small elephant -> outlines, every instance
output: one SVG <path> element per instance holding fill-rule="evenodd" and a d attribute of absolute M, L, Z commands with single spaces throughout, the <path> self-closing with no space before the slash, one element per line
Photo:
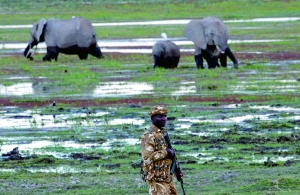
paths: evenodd
<path fill-rule="evenodd" d="M 98 58 L 103 58 L 103 55 L 100 48 L 97 43 L 96 33 L 91 23 L 87 20 L 83 18 L 79 17 L 74 17 L 68 20 L 61 20 L 52 18 L 48 20 L 42 19 L 37 22 L 33 26 L 31 30 L 31 39 L 28 44 L 24 51 L 24 56 L 28 58 L 32 59 L 30 50 L 41 42 L 45 42 L 47 47 L 47 54 L 43 57 L 43 61 L 51 61 L 53 58 L 56 62 L 59 53 L 70 54 L 77 54 L 80 59 L 87 59 L 89 53 L 90 54 Z"/>
<path fill-rule="evenodd" d="M 203 63 L 203 58 L 207 59 L 208 67 L 213 68 L 219 66 L 218 59 L 220 59 L 221 67 L 227 67 L 227 56 L 230 58 L 234 65 L 234 68 L 238 68 L 238 62 L 233 54 L 230 49 L 227 43 L 228 39 L 228 31 L 227 27 L 219 18 L 213 17 L 207 17 L 200 20 L 192 20 L 185 26 L 184 33 L 185 37 L 190 40 L 194 42 L 195 47 L 195 51 L 194 55 L 197 68 L 204 68 Z"/>
<path fill-rule="evenodd" d="M 168 68 L 176 68 L 178 65 L 180 58 L 180 50 L 178 46 L 174 43 L 169 40 L 163 40 L 161 41 L 156 42 L 152 49 L 152 55 L 154 60 L 154 64 L 153 68 L 159 67 Z M 166 35 L 165 38 L 166 39 Z"/>

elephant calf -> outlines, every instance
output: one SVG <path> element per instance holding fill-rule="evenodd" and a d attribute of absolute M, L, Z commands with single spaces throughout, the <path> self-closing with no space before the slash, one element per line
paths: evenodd
<path fill-rule="evenodd" d="M 97 43 L 96 33 L 91 23 L 87 20 L 83 18 L 79 17 L 75 17 L 68 20 L 61 20 L 52 18 L 48 20 L 42 19 L 37 22 L 33 26 L 31 30 L 31 39 L 25 49 L 24 54 L 25 57 L 32 59 L 30 50 L 41 42 L 45 42 L 47 47 L 47 54 L 43 57 L 43 61 L 51 61 L 51 59 L 57 60 L 59 53 L 70 54 L 77 54 L 80 59 L 87 59 L 89 53 L 90 54 L 98 58 L 103 58 L 103 55 L 100 48 Z"/>
<path fill-rule="evenodd" d="M 152 55 L 154 60 L 154 64 L 153 68 L 157 67 L 170 68 L 176 68 L 178 65 L 180 58 L 180 50 L 178 46 L 174 43 L 168 40 L 162 40 L 164 41 L 159 41 L 153 46 L 152 51 Z"/>
<path fill-rule="evenodd" d="M 194 42 L 195 48 L 195 61 L 198 68 L 204 68 L 203 63 L 203 59 L 204 57 L 207 61 L 209 68 L 214 68 L 219 65 L 217 60 L 220 59 L 221 67 L 227 67 L 227 56 L 230 58 L 234 65 L 234 68 L 238 68 L 238 62 L 233 54 L 230 49 L 227 43 L 229 35 L 228 34 L 228 30 L 226 26 L 219 18 L 213 17 L 207 17 L 200 20 L 191 20 L 186 26 L 184 30 L 184 34 L 186 38 Z"/>

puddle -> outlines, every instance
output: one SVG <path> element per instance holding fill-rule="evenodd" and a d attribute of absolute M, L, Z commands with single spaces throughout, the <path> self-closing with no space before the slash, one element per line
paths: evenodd
<path fill-rule="evenodd" d="M 184 134 L 192 135 L 196 135 L 200 137 L 201 136 L 216 136 L 220 134 L 220 132 L 224 131 L 228 131 L 230 129 L 228 128 L 224 128 L 220 129 L 206 129 L 205 131 L 201 132 L 197 132 L 185 131 Z M 190 128 L 189 126 L 188 128 Z"/>
<path fill-rule="evenodd" d="M 3 114 L 0 118 L 0 122 L 1 126 L 0 129 L 12 129 L 17 130 L 26 129 L 37 130 L 40 128 L 48 129 L 51 128 L 54 130 L 58 128 L 68 127 L 81 126 L 90 126 L 92 122 L 88 122 L 83 120 L 80 125 L 76 123 L 78 123 L 75 118 L 85 117 L 88 115 L 85 113 L 77 113 L 61 114 L 51 115 L 39 114 L 38 115 L 39 111 L 35 111 L 34 113 L 27 111 L 28 112 L 13 113 L 9 113 Z M 90 116 L 96 117 L 96 116 L 100 117 L 110 113 L 108 112 L 98 112 L 94 114 L 90 114 Z"/>
<path fill-rule="evenodd" d="M 222 162 L 226 161 L 227 162 L 231 161 L 229 158 L 219 157 L 213 155 L 213 153 L 207 153 L 204 152 L 200 153 L 187 153 L 182 156 L 191 156 L 197 159 L 199 161 L 196 161 L 200 164 L 207 162 L 207 161 Z M 268 160 L 268 157 L 265 157 L 257 158 L 253 155 L 252 159 L 246 160 L 241 160 L 241 161 L 249 163 L 258 163 L 262 164 Z M 292 156 L 287 156 L 283 157 L 281 156 L 279 157 L 272 157 L 270 160 L 274 162 L 284 162 L 288 160 L 293 160 L 296 158 Z"/>
<path fill-rule="evenodd" d="M 108 122 L 109 125 L 115 125 L 128 124 L 137 125 L 141 125 L 145 123 L 145 120 L 132 119 L 128 118 L 130 119 L 114 119 Z"/>
<path fill-rule="evenodd" d="M 300 108 L 284 107 L 280 107 L 264 106 L 250 106 L 250 108 L 262 110 L 269 110 L 281 112 L 292 112 L 296 114 L 300 114 Z"/>
<path fill-rule="evenodd" d="M 0 95 L 3 96 L 9 96 L 11 95 L 15 96 L 26 95 L 30 95 L 34 94 L 34 90 L 32 86 L 32 83 L 17 83 L 19 84 L 15 84 L 8 86 L 0 85 Z"/>
<path fill-rule="evenodd" d="M 9 130 L 14 130 L 31 129 L 32 131 L 42 129 L 45 131 L 47 129 L 55 130 L 68 127 L 72 129 L 79 129 L 85 127 L 96 127 L 100 125 L 120 125 L 124 124 L 141 125 L 146 121 L 143 119 L 132 118 L 126 119 L 113 119 L 108 121 L 104 118 L 100 118 L 111 113 L 104 111 L 97 111 L 94 113 L 87 114 L 86 112 L 82 111 L 74 110 L 69 113 L 59 114 L 51 115 L 53 114 L 40 114 L 40 110 L 30 111 L 30 110 L 22 112 L 17 113 L 9 111 L 10 109 L 6 107 L 6 110 L 4 107 L 0 118 L 0 125 L 1 123 L 0 129 Z M 94 118 L 98 118 L 93 120 L 87 119 L 88 120 L 81 119 L 88 116 Z M 80 123 L 76 120 L 81 117 Z"/>
<path fill-rule="evenodd" d="M 74 166 L 66 165 L 61 165 L 56 167 L 38 168 L 22 168 L 21 170 L 24 170 L 34 173 L 40 172 L 45 173 L 61 173 L 59 174 L 68 173 L 77 173 L 88 172 L 86 173 L 94 172 L 98 172 L 103 171 L 103 168 L 99 167 L 91 168 L 87 168 L 85 169 L 81 167 L 79 168 L 74 168 Z M 12 172 L 21 171 L 19 170 L 21 169 L 0 169 L 0 171 L 7 172 Z"/>
<path fill-rule="evenodd" d="M 180 85 L 177 91 L 171 93 L 171 95 L 180 95 L 192 93 L 196 93 L 196 82 L 192 81 L 182 81 L 180 84 Z"/>
<path fill-rule="evenodd" d="M 1 141 L 3 141 L 3 145 L 1 147 L 1 153 L 6 153 L 12 150 L 13 148 L 18 147 L 21 154 L 23 154 L 29 152 L 31 152 L 30 153 L 36 149 L 47 147 L 56 147 L 75 148 L 89 148 L 97 146 L 99 147 L 99 144 L 94 143 L 88 144 L 77 143 L 73 141 L 55 142 L 46 140 L 42 140 L 32 141 L 28 143 L 17 143 L 5 142 L 5 139 Z"/>
<path fill-rule="evenodd" d="M 261 85 L 248 84 L 243 86 L 242 85 L 231 87 L 230 88 L 230 92 L 236 94 L 260 94 L 262 93 L 266 95 L 267 94 L 273 94 L 275 91 L 278 95 L 278 93 L 297 92 L 299 89 L 299 87 L 293 85 L 279 86 L 275 86 L 277 87 L 272 86 L 272 88 L 270 88 L 267 86 L 264 88 L 263 89 Z M 257 90 L 252 90 L 255 89 Z"/>
<path fill-rule="evenodd" d="M 220 91 L 225 94 L 229 93 L 230 94 L 234 93 L 243 94 L 254 94 L 263 93 L 268 94 L 274 92 L 274 89 L 277 93 L 296 92 L 300 89 L 299 81 L 295 79 L 277 79 L 276 82 L 282 83 L 275 87 L 266 85 L 261 87 L 260 83 L 271 82 L 276 75 L 282 75 L 282 71 L 272 72 L 264 72 L 260 74 L 265 75 L 255 80 L 242 79 L 248 75 L 257 74 L 257 70 L 250 70 L 249 72 L 245 72 L 238 76 L 241 81 L 235 84 L 228 85 L 228 90 Z M 138 95 L 153 94 L 156 89 L 152 84 L 145 82 L 135 82 L 115 81 L 110 82 L 101 82 L 93 89 L 90 90 L 93 97 L 112 97 L 129 96 Z M 50 85 L 45 80 L 44 82 L 45 77 L 38 77 L 40 82 L 34 84 L 28 81 L 32 78 L 26 76 L 22 77 L 7 77 L 3 76 L 1 79 L 13 80 L 17 83 L 8 86 L 0 85 L 0 96 L 31 96 L 35 95 L 44 96 L 51 93 L 51 88 L 45 90 L 42 86 Z M 172 87 L 170 93 L 172 96 L 197 94 L 206 95 L 210 92 L 205 92 L 205 90 L 197 89 L 199 82 L 183 80 L 179 83 L 172 83 Z M 117 74 L 107 78 L 131 78 L 130 71 L 127 76 L 125 69 L 121 75 Z M 300 71 L 288 70 L 287 73 L 293 74 L 297 75 Z M 290 64 L 297 64 L 295 60 L 286 61 L 284 62 Z M 282 67 L 281 60 L 277 64 Z"/>
<path fill-rule="evenodd" d="M 146 83 L 134 82 L 106 82 L 104 83 L 100 83 L 93 91 L 93 97 L 116 97 L 134 95 L 148 94 L 152 94 L 153 92 L 154 87 L 151 85 Z"/>
<path fill-rule="evenodd" d="M 200 153 L 187 153 L 182 156 L 191 156 L 197 159 L 198 164 L 202 164 L 208 161 L 212 161 L 213 160 L 215 162 L 229 162 L 229 159 L 228 158 L 220 157 L 213 156 L 212 153 L 207 153 L 204 152 Z"/>
<path fill-rule="evenodd" d="M 232 117 L 221 119 L 203 119 L 202 117 L 184 118 L 180 118 L 177 120 L 183 122 L 198 123 L 240 123 L 246 120 L 248 120 L 260 118 L 260 120 L 272 120 L 268 117 L 272 114 L 254 114 L 252 115 L 248 115 Z"/>
<path fill-rule="evenodd" d="M 287 156 L 283 157 L 278 157 L 274 158 L 274 157 L 269 160 L 276 162 L 281 162 L 279 161 L 283 162 L 289 160 L 296 159 L 292 156 Z M 257 159 L 253 159 L 252 162 L 257 163 L 263 163 L 268 160 L 268 157 L 262 157 L 264 158 Z"/>
<path fill-rule="evenodd" d="M 73 141 L 63 141 L 59 142 L 55 141 L 55 142 L 47 140 L 22 141 L 18 143 L 19 142 L 14 142 L 6 140 L 5 138 L 1 137 L 0 140 L 3 142 L 0 148 L 1 153 L 4 154 L 11 151 L 15 148 L 18 147 L 21 155 L 25 154 L 26 155 L 34 155 L 32 154 L 41 155 L 51 155 L 55 157 L 56 158 L 68 158 L 69 153 L 64 153 L 51 151 L 47 150 L 47 147 L 61 147 L 75 149 L 95 149 L 95 148 L 99 149 L 108 150 L 112 148 L 112 145 L 116 143 L 121 144 L 124 146 L 133 145 L 139 144 L 141 140 L 132 138 L 114 139 L 109 140 L 101 144 L 95 143 L 80 143 Z M 122 149 L 124 147 L 118 147 L 118 149 Z M 24 143 L 24 142 L 28 142 L 29 143 Z"/>
<path fill-rule="evenodd" d="M 101 167 L 89 168 L 81 168 L 83 167 L 78 168 L 74 168 L 74 166 L 66 165 L 61 165 L 56 167 L 38 168 L 31 168 L 25 169 L 28 171 L 34 173 L 40 172 L 47 173 L 61 173 L 59 174 L 68 173 L 80 173 L 85 172 L 89 173 L 94 172 L 98 172 L 103 171 Z"/>

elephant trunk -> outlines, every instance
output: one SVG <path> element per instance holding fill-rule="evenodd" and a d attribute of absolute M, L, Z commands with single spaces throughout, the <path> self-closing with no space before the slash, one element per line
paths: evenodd
<path fill-rule="evenodd" d="M 30 50 L 39 43 L 37 41 L 33 39 L 34 40 L 31 40 L 25 49 L 23 54 L 24 54 L 25 57 L 28 58 L 32 59 L 31 55 L 33 54 Z"/>
<path fill-rule="evenodd" d="M 238 62 L 235 57 L 231 51 L 229 47 L 227 47 L 224 52 L 225 52 L 225 53 L 230 59 L 233 63 L 234 64 L 234 68 L 236 68 L 237 70 L 238 66 Z"/>
<path fill-rule="evenodd" d="M 99 46 L 98 47 L 97 49 L 99 50 L 99 56 L 100 54 L 99 58 L 104 58 L 104 56 Z"/>

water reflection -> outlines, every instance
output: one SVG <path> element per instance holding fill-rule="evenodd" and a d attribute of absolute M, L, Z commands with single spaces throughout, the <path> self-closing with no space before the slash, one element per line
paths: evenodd
<path fill-rule="evenodd" d="M 12 112 L 8 112 L 4 114 L 0 117 L 0 125 L 1 123 L 0 129 L 14 129 L 18 130 L 25 129 L 31 129 L 35 130 L 40 128 L 49 129 L 51 128 L 53 130 L 59 128 L 68 127 L 81 126 L 89 126 L 92 124 L 88 121 L 82 120 L 80 126 L 75 120 L 71 120 L 81 117 L 86 117 L 87 113 L 83 112 L 79 112 L 75 111 L 70 113 L 64 114 L 58 114 L 54 115 L 46 114 L 40 114 L 41 110 L 29 111 L 25 111 L 16 113 Z M 103 116 L 109 114 L 109 112 L 99 111 L 95 113 L 91 113 L 90 116 Z"/>
<path fill-rule="evenodd" d="M 32 83 L 26 82 L 25 83 L 21 83 L 10 85 L 11 86 L 0 85 L 0 95 L 3 96 L 14 95 L 18 96 L 23 95 L 30 95 L 34 94 L 34 90 L 32 86 Z"/>
<path fill-rule="evenodd" d="M 176 20 L 165 20 L 153 21 L 149 21 L 137 22 L 139 21 L 131 22 L 122 22 L 102 23 L 93 23 L 91 24 L 95 27 L 112 26 L 125 26 L 154 25 L 183 25 L 187 24 L 190 20 L 183 19 L 181 19 Z M 226 23 L 240 23 L 259 22 L 282 22 L 295 21 L 300 20 L 300 17 L 282 17 L 280 18 L 260 18 L 248 19 L 242 20 L 244 19 L 228 20 L 223 21 Z M 29 25 L 0 25 L 0 29 L 5 29 L 24 28 L 32 28 L 32 24 L 27 24 Z"/>
<path fill-rule="evenodd" d="M 77 168 L 76 167 L 69 165 L 60 165 L 56 167 L 49 167 L 45 168 L 37 167 L 26 168 L 22 169 L 33 173 L 41 172 L 46 173 L 74 173 L 91 172 L 97 172 L 102 171 L 102 169 L 101 167 L 87 168 L 81 168 L 83 167 Z M 19 170 L 17 169 L 0 169 L 0 171 L 7 172 L 15 172 Z"/>
<path fill-rule="evenodd" d="M 40 140 L 15 142 L 4 140 L 6 139 L 0 139 L 3 143 L 0 148 L 2 150 L 0 150 L 2 154 L 12 151 L 12 149 L 18 147 L 21 154 L 32 155 L 32 154 L 43 155 L 52 155 L 57 158 L 65 158 L 69 155 L 69 151 L 67 149 L 66 151 L 67 153 L 60 152 L 56 152 L 51 149 L 46 149 L 50 147 L 55 147 L 59 148 L 60 147 L 76 149 L 90 149 L 94 148 L 107 150 L 111 149 L 112 145 L 116 143 L 124 145 L 124 146 L 133 145 L 140 143 L 140 139 L 130 138 L 124 138 L 122 139 L 112 139 L 100 144 L 98 143 L 81 143 L 73 141 L 61 141 L 55 142 L 47 140 Z M 123 147 L 119 147 L 120 150 Z"/>
<path fill-rule="evenodd" d="M 300 114 L 300 108 L 285 107 L 281 107 L 277 106 L 276 107 L 267 105 L 265 106 L 250 106 L 250 108 L 262 110 L 269 110 L 282 112 L 283 111 L 288 112 L 292 112 L 296 114 Z"/>
<path fill-rule="evenodd" d="M 137 125 L 141 125 L 146 121 L 142 119 L 135 119 L 129 118 L 127 119 L 114 119 L 108 122 L 109 125 L 115 125 L 128 124 Z"/>
<path fill-rule="evenodd" d="M 77 168 L 73 166 L 67 165 L 61 165 L 56 167 L 38 168 L 31 168 L 25 169 L 28 171 L 34 173 L 40 172 L 47 173 L 61 173 L 59 174 L 68 173 L 72 173 L 93 172 L 98 172 L 102 170 L 102 168 L 101 167 L 89 168 L 81 168 L 83 167 Z"/>
<path fill-rule="evenodd" d="M 93 96 L 96 97 L 116 97 L 132 95 L 148 94 L 152 94 L 154 89 L 152 85 L 146 83 L 138 82 L 106 82 L 104 83 L 100 83 L 93 92 Z"/>
<path fill-rule="evenodd" d="M 248 120 L 260 118 L 260 120 L 272 120 L 268 117 L 272 114 L 253 114 L 249 115 L 239 116 L 230 117 L 222 119 L 205 119 L 201 117 L 180 118 L 177 120 L 183 122 L 200 123 L 240 123 L 246 120 Z"/>
<path fill-rule="evenodd" d="M 196 85 L 195 87 L 196 83 L 193 81 L 181 81 L 180 85 L 178 90 L 174 92 L 172 92 L 172 95 L 181 95 L 191 93 L 196 93 Z"/>
<path fill-rule="evenodd" d="M 274 78 L 265 77 L 260 80 L 247 80 L 249 81 L 241 80 L 238 84 L 228 85 L 228 90 L 220 91 L 225 94 L 229 93 L 231 94 L 235 93 L 242 94 L 251 94 L 266 93 L 264 94 L 272 93 L 275 91 L 278 93 L 295 92 L 299 90 L 298 80 L 294 79 L 278 80 L 282 84 L 278 86 L 273 86 L 271 87 L 267 85 L 260 85 L 260 83 L 269 82 Z M 92 97 L 116 97 L 136 95 L 153 94 L 154 92 L 154 85 L 144 82 L 135 82 L 115 81 L 110 82 L 102 82 L 98 84 L 92 92 Z M 6 79 L 13 79 L 19 82 L 23 81 L 25 83 L 19 83 L 8 86 L 0 85 L 0 96 L 9 96 L 44 95 L 49 95 L 51 88 L 43 87 L 46 84 L 41 85 L 40 83 L 46 83 L 42 81 L 38 83 L 32 83 L 28 82 L 29 77 L 15 77 L 13 78 L 3 78 Z M 194 81 L 186 81 L 184 80 L 178 83 L 174 83 L 173 90 L 170 95 L 175 96 L 189 94 L 196 94 L 200 93 L 197 89 L 197 83 Z M 126 76 L 130 77 L 130 74 L 122 74 L 122 76 L 118 75 L 116 76 L 109 76 L 109 78 L 125 78 Z M 201 91 L 202 95 L 209 95 L 211 92 L 203 90 L 205 91 Z M 250 73 L 255 75 L 255 70 Z"/>
<path fill-rule="evenodd" d="M 285 161 L 294 159 L 294 157 L 292 156 L 286 156 L 284 157 L 275 157 L 271 158 L 271 161 L 277 162 L 281 161 L 283 162 Z M 262 157 L 264 158 L 255 159 L 255 158 L 251 161 L 257 163 L 262 163 L 267 161 L 269 157 Z"/>
<path fill-rule="evenodd" d="M 139 39 L 127 39 L 105 40 L 98 40 L 98 44 L 101 48 L 102 52 L 106 53 L 107 52 L 119 52 L 126 53 L 126 51 L 130 53 L 141 53 L 141 49 L 135 49 L 121 48 L 124 47 L 151 47 L 158 41 L 163 39 L 160 38 L 143 38 Z M 13 51 L 19 53 L 23 53 L 23 52 L 27 45 L 27 43 L 2 43 L 4 44 L 0 44 L 0 50 L 2 50 L 9 53 Z M 284 40 L 276 39 L 272 39 L 274 40 L 229 40 L 228 42 L 229 44 L 244 43 L 252 43 L 273 42 L 279 42 Z M 170 38 L 169 40 L 173 41 L 176 44 L 180 46 L 190 45 L 194 45 L 192 41 L 188 41 L 184 38 Z M 45 53 L 46 51 L 46 44 L 44 43 L 39 43 L 37 47 L 38 49 L 34 52 L 39 53 Z M 195 50 L 193 49 L 181 49 L 181 52 L 192 52 Z M 146 53 L 151 53 L 149 52 L 153 49 L 143 49 L 142 51 Z M 113 47 L 115 49 L 107 49 Z"/>
<path fill-rule="evenodd" d="M 92 146 L 96 146 L 99 144 L 95 143 L 77 143 L 73 141 L 56 142 L 45 140 L 37 140 L 27 143 L 18 143 L 4 142 L 2 146 L 1 147 L 1 153 L 6 153 L 12 150 L 13 148 L 18 147 L 19 147 L 20 154 L 25 152 L 28 153 L 28 152 L 32 154 L 32 153 L 37 154 L 48 154 L 47 152 L 39 153 L 34 152 L 34 150 L 47 147 L 63 147 L 68 148 L 66 147 L 73 148 L 91 148 Z"/>
<path fill-rule="evenodd" d="M 187 153 L 182 156 L 191 156 L 197 159 L 198 159 L 198 163 L 200 164 L 204 163 L 208 161 L 221 162 L 225 162 L 223 161 L 229 162 L 230 160 L 229 158 L 225 157 L 218 157 L 213 155 L 213 153 L 203 151 L 200 153 L 197 152 Z M 253 155 L 252 159 L 249 159 L 241 160 L 242 162 L 253 163 L 263 163 L 267 161 L 268 161 L 268 157 L 259 157 L 257 158 Z M 296 158 L 293 156 L 287 156 L 281 157 L 281 156 L 279 157 L 273 157 L 272 156 L 271 161 L 276 162 L 284 162 L 288 160 L 292 160 Z M 235 148 L 231 148 L 231 150 L 233 149 Z"/>

